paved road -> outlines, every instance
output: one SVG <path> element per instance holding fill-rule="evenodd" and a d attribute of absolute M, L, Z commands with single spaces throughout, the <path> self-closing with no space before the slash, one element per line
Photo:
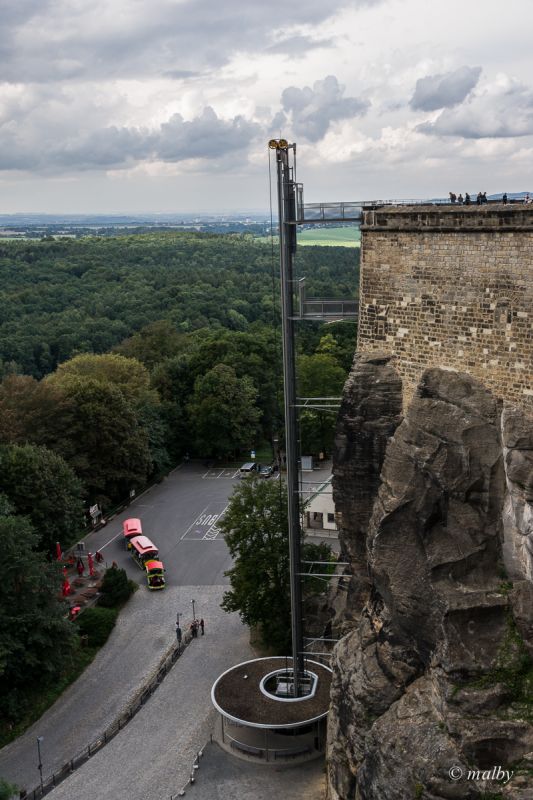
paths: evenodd
<path fill-rule="evenodd" d="M 129 517 L 140 517 L 144 532 L 158 547 L 160 556 L 166 568 L 166 577 L 168 585 L 219 585 L 226 582 L 223 572 L 229 568 L 231 561 L 223 538 L 219 534 L 215 524 L 227 506 L 228 498 L 237 480 L 235 470 L 207 470 L 200 465 L 190 464 L 174 471 L 166 480 L 143 495 L 124 512 L 99 531 L 86 538 L 86 550 L 100 550 L 109 566 L 114 560 L 134 579 L 144 584 L 146 578 L 125 550 L 122 532 L 122 522 Z"/>
<path fill-rule="evenodd" d="M 167 569 L 168 585 L 164 591 L 150 593 L 143 584 L 120 615 L 119 621 L 108 642 L 88 669 L 25 734 L 0 751 L 0 776 L 30 789 L 38 783 L 36 737 L 43 736 L 43 758 L 45 776 L 58 769 L 98 736 L 127 706 L 145 680 L 156 670 L 158 663 L 174 642 L 176 611 L 183 612 L 185 624 L 192 619 L 191 599 L 195 600 L 197 616 L 205 618 L 209 629 L 214 611 L 226 617 L 217 607 L 226 580 L 223 574 L 231 562 L 225 543 L 202 514 L 210 512 L 211 518 L 224 510 L 234 482 L 230 476 L 211 477 L 198 467 L 188 465 L 186 469 L 176 471 L 165 481 L 140 498 L 127 511 L 87 539 L 87 550 L 100 549 L 109 564 L 114 560 L 126 568 L 130 575 L 143 583 L 142 573 L 125 551 L 122 540 L 122 519 L 139 515 L 147 532 L 157 542 Z"/>
<path fill-rule="evenodd" d="M 225 587 L 204 587 L 203 605 L 208 623 L 205 636 L 192 641 L 181 657 L 146 704 L 125 728 L 107 745 L 49 795 L 50 800 L 164 800 L 177 793 L 187 781 L 195 754 L 209 739 L 215 716 L 210 697 L 211 688 L 218 675 L 237 662 L 253 657 L 249 642 L 248 630 L 242 625 L 236 614 L 225 614 L 218 606 Z M 182 590 L 171 589 L 166 598 L 171 598 L 173 592 Z M 172 597 L 171 608 L 175 601 Z"/>
<path fill-rule="evenodd" d="M 322 800 L 325 796 L 325 782 L 324 761 L 320 759 L 296 765 L 285 766 L 272 764 L 268 765 L 253 763 L 228 755 L 214 742 L 207 747 L 201 760 L 196 782 L 189 795 L 194 800 L 277 800 Z"/>
<path fill-rule="evenodd" d="M 141 583 L 143 576 L 122 546 L 122 519 L 139 515 L 146 533 L 156 542 L 167 569 L 168 586 L 163 592 L 150 593 L 144 586 L 131 598 L 108 642 L 82 676 L 24 735 L 0 751 L 0 775 L 28 790 L 38 785 L 36 736 L 43 736 L 42 752 L 45 778 L 82 750 L 122 713 L 147 679 L 154 674 L 161 659 L 174 645 L 175 611 L 182 611 L 186 621 L 191 618 L 191 599 L 195 599 L 197 615 L 206 619 L 206 636 L 194 640 L 147 703 L 130 723 L 107 745 L 49 795 L 52 800 L 163 800 L 176 793 L 186 783 L 194 754 L 208 739 L 216 716 L 209 697 L 212 684 L 221 672 L 238 662 L 253 657 L 246 630 L 235 614 L 227 615 L 218 607 L 227 583 L 222 573 L 231 565 L 229 553 L 215 526 L 224 510 L 235 480 L 233 472 L 209 471 L 190 464 L 145 495 L 103 529 L 88 536 L 87 549 L 100 549 L 108 563 L 115 560 Z M 322 795 L 321 767 L 281 770 L 272 766 L 272 772 L 236 761 L 215 746 L 207 749 L 197 784 L 199 800 L 230 796 L 235 800 L 267 799 L 282 796 L 296 800 L 303 785 L 308 800 L 318 800 Z"/>

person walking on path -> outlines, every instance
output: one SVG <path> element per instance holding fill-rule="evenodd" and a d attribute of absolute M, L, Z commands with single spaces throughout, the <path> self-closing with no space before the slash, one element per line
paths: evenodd
<path fill-rule="evenodd" d="M 192 636 L 193 638 L 197 638 L 197 626 L 198 624 L 196 620 L 193 620 L 190 627 Z"/>
<path fill-rule="evenodd" d="M 201 635 L 203 636 L 204 634 L 204 630 L 205 624 L 203 618 L 201 618 L 199 623 L 201 631 Z"/>
<path fill-rule="evenodd" d="M 81 558 L 78 558 L 77 563 L 77 567 L 76 567 L 78 574 L 80 578 L 83 576 L 84 572 L 84 566 L 83 562 Z"/>

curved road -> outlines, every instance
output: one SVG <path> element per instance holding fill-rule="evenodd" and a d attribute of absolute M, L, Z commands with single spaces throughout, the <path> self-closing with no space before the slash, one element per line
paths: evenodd
<path fill-rule="evenodd" d="M 79 680 L 22 736 L 0 751 L 0 776 L 29 790 L 38 785 L 36 736 L 42 736 L 43 773 L 45 778 L 81 751 L 119 716 L 174 642 L 176 611 L 184 614 L 182 626 L 192 619 L 191 600 L 195 599 L 196 615 L 206 620 L 206 636 L 193 641 L 144 708 L 115 739 L 51 794 L 54 799 L 69 790 L 80 797 L 148 800 L 178 791 L 180 778 L 190 766 L 189 756 L 207 734 L 208 721 L 211 717 L 210 686 L 219 673 L 237 661 L 251 656 L 246 631 L 236 616 L 222 612 L 218 606 L 227 583 L 224 572 L 232 564 L 227 548 L 215 525 L 224 510 L 236 479 L 234 470 L 208 471 L 192 464 L 174 471 L 165 481 L 142 496 L 104 528 L 86 538 L 87 550 L 100 549 L 108 565 L 114 560 L 142 585 L 120 616 L 111 638 Z M 133 516 L 141 517 L 144 532 L 156 543 L 167 571 L 167 589 L 152 593 L 145 588 L 143 575 L 123 548 L 122 519 Z M 172 747 L 174 770 L 163 770 L 173 787 L 163 791 L 161 757 Z M 110 768 L 95 772 L 95 764 L 109 762 L 123 765 L 123 769 Z M 159 784 L 156 792 L 151 794 L 154 783 Z M 91 785 L 91 794 L 84 792 Z"/>

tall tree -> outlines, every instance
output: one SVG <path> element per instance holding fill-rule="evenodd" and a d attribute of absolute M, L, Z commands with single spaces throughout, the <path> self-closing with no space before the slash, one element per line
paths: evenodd
<path fill-rule="evenodd" d="M 269 481 L 256 478 L 246 478 L 237 487 L 230 498 L 227 511 L 218 525 L 224 537 L 235 563 L 226 573 L 230 580 L 231 589 L 223 596 L 222 608 L 228 611 L 237 611 L 245 624 L 257 627 L 264 644 L 277 650 L 280 654 L 289 653 L 291 645 L 291 620 L 287 497 L 285 485 L 280 481 Z M 302 547 L 303 560 L 327 561 L 332 559 L 329 545 L 303 542 Z M 303 599 L 323 593 L 327 585 L 318 578 L 311 578 L 302 585 Z M 318 565 L 309 572 L 324 573 L 325 567 Z"/>
<path fill-rule="evenodd" d="M 47 381 L 38 381 L 29 376 L 9 375 L 0 383 L 0 443 L 11 444 L 21 444 L 29 442 L 44 445 L 53 449 L 68 425 L 68 418 L 70 410 L 70 403 L 60 386 L 53 385 Z"/>
<path fill-rule="evenodd" d="M 113 385 L 120 389 L 125 397 L 132 405 L 149 402 L 157 403 L 159 396 L 150 388 L 150 376 L 146 367 L 135 358 L 128 358 L 115 352 L 101 355 L 89 354 L 82 354 L 60 364 L 55 372 L 47 378 L 47 382 L 64 387 L 80 378 L 88 378 L 106 385 Z"/>
<path fill-rule="evenodd" d="M 52 553 L 57 540 L 64 547 L 68 546 L 80 536 L 84 523 L 82 497 L 82 485 L 72 470 L 60 456 L 44 447 L 27 444 L 0 446 L 0 489 L 8 498 L 17 514 L 27 515 L 38 535 L 40 548 Z"/>
<path fill-rule="evenodd" d="M 0 615 L 2 622 L 0 629 L 0 713 L 7 720 L 16 720 L 22 709 L 26 692 L 33 682 L 43 685 L 59 676 L 67 663 L 76 644 L 77 636 L 73 627 L 65 617 L 65 606 L 57 598 L 62 578 L 58 564 L 48 562 L 44 554 L 36 551 L 39 537 L 33 530 L 28 520 L 21 517 L 5 516 L 0 518 L 0 537 L 5 568 L 0 586 Z"/>
<path fill-rule="evenodd" d="M 225 574 L 230 578 L 231 589 L 224 595 L 222 606 L 226 611 L 238 611 L 243 622 L 249 626 L 258 627 L 264 643 L 276 649 L 282 654 L 290 652 L 290 606 L 287 504 L 286 492 L 282 483 L 251 478 L 242 481 L 231 496 L 226 514 L 218 524 L 234 560 L 234 566 Z"/>
<path fill-rule="evenodd" d="M 184 346 L 185 338 L 184 334 L 178 332 L 175 326 L 169 320 L 158 320 L 145 326 L 119 344 L 114 348 L 115 352 L 131 358 L 137 359 L 145 365 L 149 370 L 157 364 L 165 359 L 174 357 Z"/>
<path fill-rule="evenodd" d="M 72 412 L 68 427 L 63 434 L 62 448 L 67 454 L 67 461 L 84 483 L 90 502 L 101 502 L 105 506 L 126 496 L 130 489 L 138 489 L 145 483 L 152 466 L 149 449 L 147 432 L 141 427 L 137 414 L 118 387 L 87 378 L 70 379 L 64 387 L 65 394 L 72 402 Z"/>
<path fill-rule="evenodd" d="M 339 366 L 333 355 L 322 352 L 311 355 L 301 355 L 298 359 L 298 392 L 301 397 L 340 397 L 346 377 L 346 371 Z M 313 454 L 330 451 L 333 440 L 336 418 L 336 413 L 320 410 L 305 408 L 300 415 L 300 429 L 302 448 L 303 452 Z"/>
<path fill-rule="evenodd" d="M 244 448 L 248 448 L 254 444 L 261 412 L 255 405 L 257 391 L 248 376 L 238 380 L 234 368 L 223 365 L 218 365 L 196 380 L 194 392 L 188 407 L 190 419 L 194 430 L 197 451 L 204 455 L 222 457 L 237 453 Z"/>

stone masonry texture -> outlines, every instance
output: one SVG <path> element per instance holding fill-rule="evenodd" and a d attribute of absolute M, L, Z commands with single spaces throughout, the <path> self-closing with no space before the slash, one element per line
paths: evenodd
<path fill-rule="evenodd" d="M 532 413 L 533 407 L 533 205 L 488 204 L 481 206 L 412 206 L 365 209 L 363 218 L 358 349 L 359 353 L 388 352 L 396 357 L 393 362 L 403 381 L 405 408 L 424 369 L 434 365 L 467 372 L 478 378 L 498 397 Z"/>

